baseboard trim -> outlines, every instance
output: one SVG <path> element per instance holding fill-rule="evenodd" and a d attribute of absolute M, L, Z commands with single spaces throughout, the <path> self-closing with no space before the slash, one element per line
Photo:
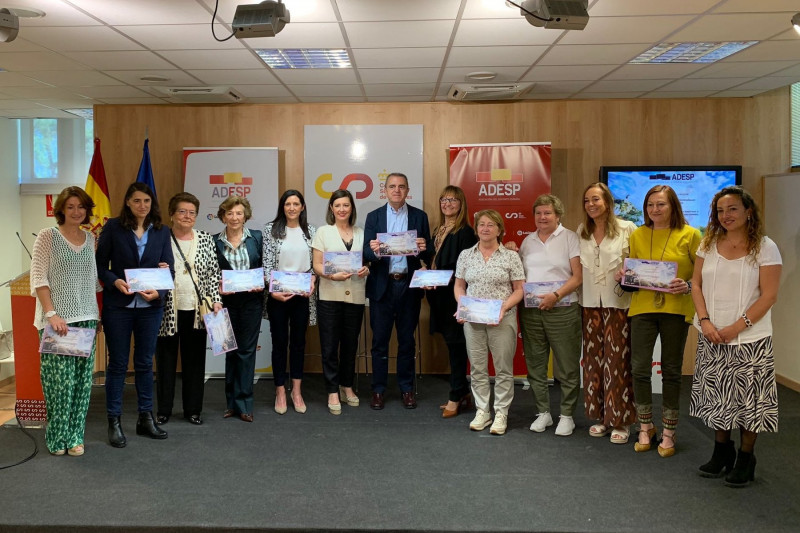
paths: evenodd
<path fill-rule="evenodd" d="M 776 379 L 777 383 L 793 390 L 800 393 L 800 382 L 785 377 L 780 375 L 776 375 Z"/>

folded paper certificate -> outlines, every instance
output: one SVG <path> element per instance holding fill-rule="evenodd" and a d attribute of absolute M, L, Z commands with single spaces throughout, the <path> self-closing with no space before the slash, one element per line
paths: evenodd
<path fill-rule="evenodd" d="M 224 308 L 216 313 L 206 313 L 203 317 L 212 351 L 214 355 L 220 355 L 238 348 L 230 320 L 228 310 Z"/>
<path fill-rule="evenodd" d="M 454 273 L 454 270 L 416 270 L 410 282 L 409 287 L 414 287 L 419 288 L 424 287 L 447 286 Z"/>
<path fill-rule="evenodd" d="M 222 291 L 227 293 L 244 292 L 254 289 L 263 289 L 265 285 L 264 282 L 264 272 L 262 267 L 248 270 L 222 270 Z"/>
<path fill-rule="evenodd" d="M 563 280 L 561 281 L 539 282 L 528 282 L 523 284 L 524 294 L 524 307 L 538 308 L 543 297 L 558 290 L 566 282 Z M 569 299 L 562 299 L 554 305 L 557 306 L 570 306 Z"/>
<path fill-rule="evenodd" d="M 140 269 L 124 269 L 126 280 L 132 292 L 136 292 L 148 290 L 169 290 L 174 289 L 174 282 L 169 268 L 144 268 Z"/>
<path fill-rule="evenodd" d="M 410 230 L 410 231 L 394 233 L 378 233 L 376 237 L 379 242 L 379 256 L 400 256 L 417 255 L 419 252 L 416 242 L 417 234 L 416 230 Z"/>
<path fill-rule="evenodd" d="M 39 353 L 47 353 L 83 357 L 90 357 L 96 334 L 96 329 L 88 328 L 83 328 L 68 326 L 68 331 L 66 335 L 62 336 L 56 333 L 49 324 L 46 324 L 42 336 L 39 349 Z"/>
<path fill-rule="evenodd" d="M 676 278 L 678 267 L 677 262 L 625 258 L 624 263 L 624 273 L 621 284 L 626 286 L 657 291 L 668 292 L 670 281 Z"/>
<path fill-rule="evenodd" d="M 332 252 L 323 252 L 323 274 L 330 275 L 338 273 L 355 273 L 361 268 L 363 264 L 361 251 L 336 251 Z"/>
<path fill-rule="evenodd" d="M 305 295 L 311 293 L 311 287 L 312 277 L 311 273 L 305 272 L 295 272 L 273 271 L 272 270 L 270 280 L 269 292 L 279 292 Z"/>
<path fill-rule="evenodd" d="M 462 296 L 460 300 L 457 312 L 457 319 L 475 323 L 494 324 L 499 324 L 501 317 L 502 300 L 475 298 Z"/>

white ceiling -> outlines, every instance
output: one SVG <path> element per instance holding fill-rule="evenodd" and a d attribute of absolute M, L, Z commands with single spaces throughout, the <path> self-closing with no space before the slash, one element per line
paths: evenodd
<path fill-rule="evenodd" d="M 90 107 L 95 104 L 167 104 L 172 101 L 154 87 L 221 85 L 233 87 L 253 103 L 432 101 L 446 100 L 448 88 L 476 70 L 497 72 L 494 82 L 531 81 L 536 85 L 526 98 L 547 99 L 746 97 L 800 81 L 800 37 L 791 29 L 790 18 L 800 7 L 798 0 L 589 0 L 590 22 L 584 31 L 552 30 L 530 26 L 516 9 L 506 7 L 503 0 L 285 0 L 293 19 L 277 37 L 219 42 L 213 39 L 210 26 L 215 0 L 9 0 L 0 7 L 36 8 L 47 13 L 42 19 L 21 19 L 18 38 L 0 47 L 0 117 L 73 117 L 62 109 Z M 757 40 L 762 42 L 715 64 L 674 64 L 628 65 L 629 60 L 659 42 Z M 271 70 L 258 59 L 255 48 L 347 48 L 354 65 L 351 69 L 305 70 Z M 228 36 L 235 6 L 257 0 L 220 0 L 215 33 L 220 37 Z M 168 82 L 144 82 L 140 78 L 147 75 L 166 76 Z"/>

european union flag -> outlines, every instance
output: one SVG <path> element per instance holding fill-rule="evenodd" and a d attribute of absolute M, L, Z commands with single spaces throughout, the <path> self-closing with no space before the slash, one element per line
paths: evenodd
<path fill-rule="evenodd" d="M 151 164 L 149 148 L 149 138 L 144 140 L 143 155 L 136 181 L 139 182 L 144 183 L 149 186 L 153 193 L 153 197 L 157 197 L 156 188 L 154 182 L 154 178 Z"/>

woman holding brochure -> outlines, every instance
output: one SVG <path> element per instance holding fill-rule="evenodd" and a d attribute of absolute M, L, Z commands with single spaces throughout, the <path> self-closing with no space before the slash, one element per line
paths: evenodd
<path fill-rule="evenodd" d="M 701 233 L 686 222 L 678 196 L 670 186 L 656 185 L 647 192 L 643 205 L 645 224 L 634 231 L 630 238 L 630 258 L 677 263 L 677 276 L 670 281 L 666 291 L 640 290 L 633 292 L 629 314 L 631 318 L 631 337 L 634 396 L 639 424 L 638 440 L 634 448 L 636 452 L 648 451 L 657 441 L 657 430 L 652 419 L 652 396 L 651 379 L 653 354 L 656 338 L 661 337 L 661 366 L 663 389 L 662 414 L 663 434 L 657 451 L 661 457 L 669 457 L 675 454 L 675 430 L 678 422 L 680 386 L 683 355 L 689 324 L 694 313 L 691 297 L 691 278 Z M 621 281 L 624 272 L 621 268 L 615 277 Z"/>
<path fill-rule="evenodd" d="M 274 410 L 281 415 L 287 412 L 286 386 L 287 348 L 292 382 L 291 396 L 295 411 L 301 414 L 307 412 L 301 389 L 303 372 L 306 330 L 308 325 L 316 325 L 316 309 L 315 276 L 312 274 L 309 294 L 297 294 L 290 292 L 270 292 L 267 298 L 264 317 L 269 319 L 272 342 L 272 362 L 276 393 Z M 276 217 L 264 227 L 263 257 L 265 274 L 270 275 L 273 271 L 288 272 L 312 272 L 312 243 L 317 229 L 308 223 L 304 197 L 299 191 L 291 189 L 284 192 L 279 201 Z"/>
<path fill-rule="evenodd" d="M 104 285 L 102 319 L 109 353 L 106 374 L 106 402 L 109 425 L 108 430 L 109 443 L 116 448 L 126 447 L 127 441 L 121 426 L 122 398 L 130 351 L 131 334 L 134 338 L 133 358 L 139 415 L 135 433 L 157 439 L 167 439 L 167 433 L 157 426 L 153 416 L 153 360 L 158 332 L 162 319 L 166 289 L 147 289 L 134 292 L 126 279 L 125 269 L 146 269 L 169 268 L 170 275 L 174 276 L 174 266 L 169 229 L 162 225 L 158 201 L 147 184 L 135 182 L 128 187 L 119 217 L 108 220 L 100 235 L 96 253 L 98 276 Z"/>
<path fill-rule="evenodd" d="M 631 222 L 617 218 L 614 212 L 614 199 L 607 185 L 598 182 L 589 185 L 584 192 L 584 220 L 577 230 L 579 237 L 583 278 L 582 291 L 584 401 L 587 419 L 598 421 L 588 429 L 591 436 L 602 437 L 611 432 L 610 441 L 615 444 L 626 444 L 629 439 L 629 427 L 635 420 L 628 319 L 627 312 L 630 305 L 630 293 L 621 290 L 614 278 L 629 253 L 629 239 L 636 226 Z"/>
<path fill-rule="evenodd" d="M 224 292 L 220 290 L 223 305 L 227 309 L 237 346 L 236 350 L 225 352 L 225 383 L 226 409 L 223 414 L 224 418 L 237 417 L 246 422 L 253 422 L 253 387 L 258 339 L 261 323 L 261 311 L 263 304 L 263 285 L 247 291 L 237 292 Z M 231 196 L 221 203 L 218 212 L 218 217 L 225 225 L 225 229 L 215 236 L 217 260 L 221 270 L 232 270 L 241 271 L 262 268 L 262 235 L 260 231 L 248 229 L 245 224 L 252 216 L 251 205 L 245 197 Z"/>
<path fill-rule="evenodd" d="M 537 295 L 535 307 L 520 306 L 520 323 L 529 381 L 538 412 L 537 416 L 530 427 L 530 431 L 541 432 L 553 424 L 547 379 L 548 359 L 552 348 L 554 363 L 554 373 L 561 386 L 560 418 L 554 434 L 560 436 L 570 436 L 575 428 L 573 416 L 578 401 L 580 385 L 581 317 L 576 290 L 582 283 L 578 234 L 561 226 L 564 207 L 560 199 L 552 194 L 543 194 L 535 200 L 532 210 L 537 230 L 525 238 L 519 250 L 524 268 L 526 282 L 536 284 L 532 293 Z"/>
<path fill-rule="evenodd" d="M 519 255 L 499 245 L 505 232 L 502 216 L 496 210 L 482 210 L 475 214 L 475 229 L 478 239 L 478 244 L 461 252 L 457 261 L 455 276 L 454 294 L 459 310 L 465 307 L 463 301 L 465 297 L 488 299 L 500 302 L 499 323 L 493 325 L 459 319 L 459 323 L 463 323 L 468 356 L 471 365 L 472 391 L 477 411 L 469 427 L 475 431 L 481 431 L 491 424 L 490 434 L 503 435 L 507 428 L 508 410 L 514 395 L 513 360 L 517 342 L 517 326 L 516 307 L 523 297 L 524 272 Z M 491 350 L 495 370 L 494 403 L 495 417 L 493 422 L 489 403 L 491 394 L 488 364 Z"/>
<path fill-rule="evenodd" d="M 200 308 L 201 303 L 212 305 L 214 313 L 222 309 L 219 287 L 220 272 L 213 237 L 205 232 L 194 229 L 200 201 L 191 193 L 181 192 L 170 198 L 168 210 L 172 225 L 172 252 L 176 260 L 175 289 L 168 291 L 165 299 L 164 312 L 156 347 L 157 389 L 157 424 L 167 424 L 172 413 L 178 355 L 180 347 L 181 363 L 183 418 L 196 425 L 202 424 L 201 410 L 203 405 L 207 335 Z"/>
<path fill-rule="evenodd" d="M 34 323 L 41 339 L 47 325 L 59 336 L 66 336 L 68 326 L 80 328 L 97 329 L 99 322 L 99 312 L 95 293 L 102 290 L 97 279 L 97 269 L 94 257 L 94 235 L 80 228 L 91 218 L 94 203 L 85 191 L 79 187 L 67 187 L 58 196 L 53 206 L 57 227 L 43 229 L 38 234 L 33 247 L 30 277 L 32 296 L 36 297 Z M 89 353 L 82 356 L 70 356 L 41 352 L 41 381 L 47 408 L 46 446 L 52 455 L 83 456 L 85 426 L 90 397 L 96 343 L 92 342 Z"/>
<path fill-rule="evenodd" d="M 355 225 L 357 218 L 353 197 L 349 191 L 340 189 L 331 194 L 326 215 L 327 224 L 317 230 L 312 242 L 314 271 L 320 280 L 317 312 L 324 378 L 327 392 L 329 412 L 334 415 L 341 415 L 341 402 L 345 402 L 350 406 L 356 407 L 361 403 L 353 390 L 355 359 L 365 304 L 365 279 L 369 272 L 368 266 L 362 265 L 363 229 Z M 358 260 L 351 263 L 343 272 L 329 267 L 326 273 L 326 252 L 351 253 L 357 254 Z"/>
<path fill-rule="evenodd" d="M 746 486 L 753 480 L 756 463 L 754 447 L 758 433 L 778 431 L 778 410 L 772 342 L 771 309 L 777 298 L 782 266 L 781 254 L 774 242 L 763 234 L 763 227 L 758 207 L 750 194 L 740 187 L 726 187 L 716 194 L 712 201 L 708 228 L 698 251 L 692 293 L 696 311 L 694 324 L 700 331 L 692 390 L 690 412 L 715 431 L 715 447 L 710 461 L 698 468 L 702 477 L 720 477 L 726 474 L 725 484 L 734 487 Z M 734 428 L 739 428 L 741 435 L 738 456 L 730 434 Z"/>
<path fill-rule="evenodd" d="M 468 409 L 473 401 L 466 375 L 468 357 L 463 325 L 458 323 L 455 318 L 457 304 L 454 297 L 455 277 L 454 275 L 447 286 L 430 288 L 425 292 L 431 309 L 430 316 L 430 334 L 437 332 L 442 335 L 448 348 L 450 367 L 450 391 L 447 403 L 442 406 L 442 418 L 456 417 L 462 409 Z M 453 185 L 447 185 L 439 196 L 440 216 L 439 224 L 433 231 L 435 254 L 430 269 L 439 270 L 455 270 L 460 253 L 464 250 L 473 247 L 477 241 L 475 232 L 468 222 L 468 209 L 465 194 L 461 188 Z"/>

